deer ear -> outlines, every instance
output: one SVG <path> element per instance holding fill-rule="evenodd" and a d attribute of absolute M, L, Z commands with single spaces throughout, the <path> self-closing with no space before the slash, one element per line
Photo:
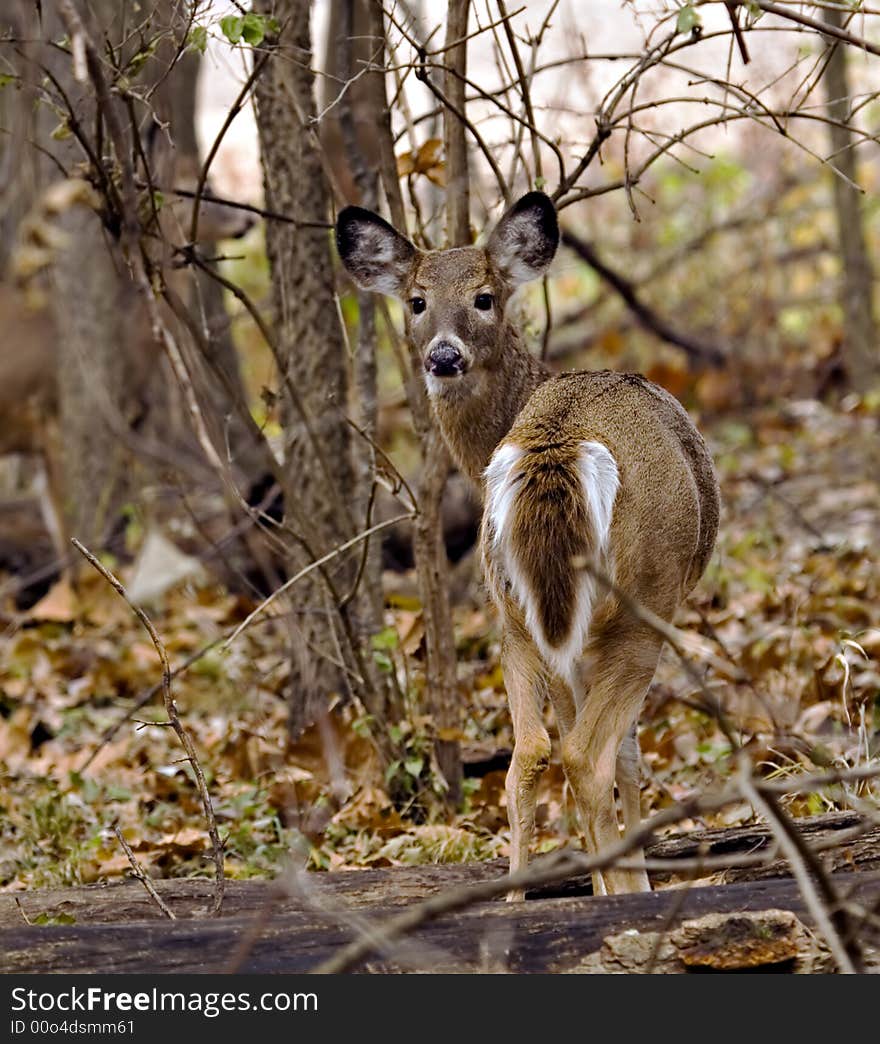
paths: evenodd
<path fill-rule="evenodd" d="M 507 210 L 490 236 L 486 251 L 504 279 L 512 285 L 516 286 L 544 274 L 554 257 L 559 241 L 559 230 L 555 207 L 547 195 L 537 190 L 525 195 Z"/>
<path fill-rule="evenodd" d="M 416 251 L 415 247 L 386 221 L 372 212 L 356 206 L 347 206 L 339 213 L 336 226 L 336 244 L 342 262 L 357 285 L 363 289 L 399 296 L 403 291 Z"/>

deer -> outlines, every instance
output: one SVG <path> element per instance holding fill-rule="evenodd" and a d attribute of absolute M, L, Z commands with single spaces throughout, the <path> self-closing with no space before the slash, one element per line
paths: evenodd
<path fill-rule="evenodd" d="M 507 209 L 483 245 L 422 252 L 376 213 L 349 205 L 337 214 L 336 243 L 343 266 L 359 287 L 399 298 L 404 304 L 405 332 L 420 359 L 434 417 L 455 461 L 484 494 L 480 547 L 484 579 L 501 624 L 501 662 L 515 742 L 506 781 L 511 873 L 526 869 L 534 828 L 538 784 L 551 758 L 551 740 L 544 722 L 544 705 L 549 697 L 560 738 L 562 763 L 588 851 L 595 856 L 621 841 L 614 787 L 619 793 L 625 835 L 637 830 L 641 821 L 637 719 L 660 658 L 664 638 L 631 605 L 642 605 L 667 623 L 703 574 L 715 544 L 721 499 L 710 451 L 686 411 L 672 395 L 640 375 L 607 371 L 554 373 L 527 350 L 507 307 L 516 288 L 547 273 L 559 244 L 557 210 L 547 195 L 533 190 Z M 640 851 L 626 869 L 610 865 L 593 871 L 594 895 L 651 890 Z M 523 889 L 510 889 L 507 900 L 523 900 Z"/>

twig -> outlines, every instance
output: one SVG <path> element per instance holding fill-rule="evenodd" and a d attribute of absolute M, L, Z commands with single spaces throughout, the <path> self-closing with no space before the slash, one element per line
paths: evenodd
<path fill-rule="evenodd" d="M 528 124 L 532 143 L 535 182 L 539 184 L 543 183 L 543 174 L 541 162 L 540 145 L 536 130 L 537 126 L 533 110 L 528 79 L 523 65 L 515 35 L 511 25 L 511 18 L 507 10 L 504 0 L 497 0 L 497 5 L 503 22 L 503 26 L 514 63 L 519 83 L 520 93 Z"/>
<path fill-rule="evenodd" d="M 244 630 L 282 594 L 291 588 L 294 584 L 317 568 L 322 566 L 340 554 L 376 533 L 402 521 L 413 518 L 413 513 L 406 513 L 376 524 L 358 534 L 335 548 L 320 558 L 312 562 L 286 581 L 254 609 L 236 628 L 226 641 L 227 645 L 231 644 Z"/>
<path fill-rule="evenodd" d="M 137 698 L 133 706 L 125 711 L 114 723 L 105 729 L 94 748 L 78 770 L 81 774 L 86 771 L 106 744 L 111 740 L 131 717 L 147 704 L 163 688 L 163 681 L 160 680 L 142 692 Z M 215 638 L 194 652 L 170 673 L 172 680 L 186 672 L 190 667 L 218 645 L 227 639 L 228 635 L 224 634 Z"/>
<path fill-rule="evenodd" d="M 252 70 L 230 109 L 222 126 L 215 138 L 201 168 L 197 185 L 195 190 L 190 229 L 190 242 L 194 243 L 198 242 L 198 226 L 200 214 L 200 204 L 209 170 L 227 130 L 243 107 L 247 97 L 271 55 L 271 51 L 266 50 L 254 63 Z"/>
<path fill-rule="evenodd" d="M 495 898 L 509 891 L 559 883 L 577 872 L 585 873 L 608 868 L 642 847 L 660 829 L 700 813 L 715 811 L 743 798 L 739 783 L 732 783 L 716 793 L 695 794 L 657 813 L 615 844 L 596 855 L 566 851 L 539 858 L 530 866 L 513 874 L 440 893 L 419 904 L 412 906 L 376 930 L 383 946 L 392 939 L 444 914 Z M 754 789 L 763 794 L 796 792 L 801 789 L 811 790 L 823 783 L 880 776 L 880 764 L 869 767 L 802 777 L 773 784 L 757 780 L 753 782 Z M 375 949 L 371 940 L 359 939 L 349 944 L 312 971 L 319 974 L 334 974 L 346 971 Z"/>
<path fill-rule="evenodd" d="M 726 0 L 726 6 L 737 46 L 738 47 L 743 64 L 749 64 L 750 57 L 742 29 L 739 23 L 738 12 L 735 3 Z"/>
<path fill-rule="evenodd" d="M 162 664 L 162 688 L 164 705 L 171 725 L 183 747 L 194 773 L 206 820 L 212 847 L 215 870 L 214 902 L 212 912 L 214 916 L 219 915 L 222 905 L 225 887 L 223 846 L 219 836 L 212 802 L 198 757 L 189 734 L 181 723 L 171 688 L 171 671 L 166 649 L 153 624 L 143 609 L 131 601 L 123 585 L 82 543 L 73 537 L 71 543 L 104 578 L 129 606 L 148 632 Z"/>
<path fill-rule="evenodd" d="M 218 206 L 250 213 L 268 220 L 289 224 L 299 228 L 310 228 L 331 229 L 335 226 L 330 221 L 307 221 L 298 219 L 286 214 L 252 204 L 219 196 L 212 191 L 207 196 L 203 191 L 202 200 Z M 163 187 L 157 184 L 153 187 L 160 192 L 177 196 L 188 199 L 196 199 L 196 191 L 175 186 Z M 136 185 L 140 188 L 147 188 L 147 182 L 141 179 L 135 179 Z"/>
<path fill-rule="evenodd" d="M 681 333 L 675 329 L 640 298 L 633 283 L 603 262 L 598 256 L 592 245 L 570 230 L 566 229 L 562 233 L 562 242 L 571 249 L 603 278 L 625 302 L 642 326 L 662 339 L 680 348 L 700 363 L 721 366 L 725 361 L 725 355 L 717 346 L 706 343 L 688 334 Z"/>
<path fill-rule="evenodd" d="M 164 916 L 171 920 L 176 920 L 176 916 L 159 894 L 148 873 L 135 856 L 131 848 L 128 844 L 118 824 L 113 824 L 113 830 L 131 865 L 133 876 L 141 882 L 154 902 L 158 907 Z"/>
<path fill-rule="evenodd" d="M 750 3 L 764 11 L 812 29 L 823 35 L 834 37 L 859 49 L 875 55 L 880 56 L 880 45 L 875 44 L 864 38 L 858 37 L 844 29 L 831 25 L 826 22 L 815 19 L 803 14 L 789 6 L 764 0 L 730 0 L 728 7 L 748 7 Z"/>

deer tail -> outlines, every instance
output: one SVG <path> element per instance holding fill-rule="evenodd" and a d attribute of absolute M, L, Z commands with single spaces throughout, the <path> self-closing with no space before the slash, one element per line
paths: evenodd
<path fill-rule="evenodd" d="M 570 441 L 561 444 L 541 445 L 531 448 L 508 441 L 497 448 L 486 470 L 486 517 L 492 551 L 510 586 L 510 592 L 524 614 L 526 626 L 549 667 L 574 688 L 575 666 L 583 651 L 600 586 L 583 562 L 592 563 L 604 569 L 609 557 L 609 537 L 614 504 L 619 486 L 619 471 L 611 452 L 599 442 Z"/>

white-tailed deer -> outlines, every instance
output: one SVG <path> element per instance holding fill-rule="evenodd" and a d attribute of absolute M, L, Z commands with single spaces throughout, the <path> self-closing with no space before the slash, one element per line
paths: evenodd
<path fill-rule="evenodd" d="M 516 743 L 507 779 L 512 871 L 525 867 L 534 826 L 537 786 L 552 749 L 542 716 L 546 696 L 552 701 L 562 742 L 562 759 L 589 849 L 597 853 L 620 840 L 613 785 L 617 782 L 627 832 L 640 823 L 639 763 L 635 724 L 661 652 L 662 638 L 627 610 L 601 578 L 667 621 L 700 578 L 715 542 L 719 512 L 718 486 L 708 449 L 683 408 L 673 397 L 641 376 L 603 371 L 553 374 L 525 349 L 505 310 L 514 288 L 547 272 L 560 238 L 555 210 L 546 194 L 531 191 L 506 212 L 484 246 L 422 253 L 375 213 L 347 206 L 337 218 L 337 246 L 347 269 L 359 286 L 399 297 L 405 302 L 407 334 L 423 361 L 428 392 L 443 436 L 461 468 L 485 490 L 481 546 L 487 586 L 502 618 L 502 664 Z M 597 893 L 649 889 L 646 872 L 611 868 L 593 876 Z"/>

